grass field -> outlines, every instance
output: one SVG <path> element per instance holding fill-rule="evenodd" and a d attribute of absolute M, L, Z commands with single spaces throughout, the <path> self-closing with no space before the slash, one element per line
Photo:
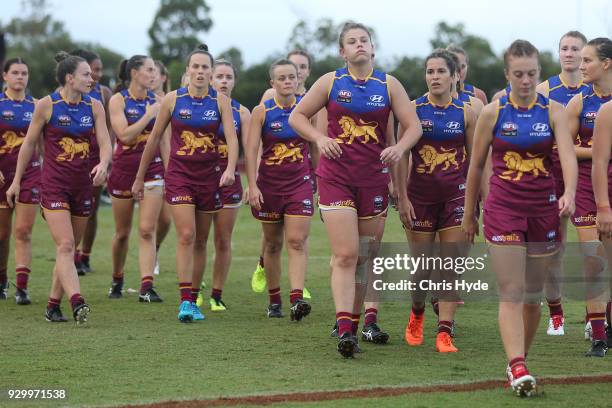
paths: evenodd
<path fill-rule="evenodd" d="M 172 232 L 162 247 L 160 258 L 162 272 L 155 285 L 166 302 L 159 304 L 140 304 L 136 295 L 127 295 L 121 300 L 108 300 L 107 293 L 111 278 L 110 246 L 113 224 L 109 207 L 102 207 L 99 214 L 100 224 L 92 259 L 93 273 L 81 279 L 82 292 L 93 309 L 88 327 L 77 327 L 73 324 L 48 324 L 43 317 L 54 257 L 53 244 L 45 224 L 39 218 L 34 233 L 34 259 L 30 289 L 33 305 L 18 308 L 12 300 L 0 303 L 0 389 L 17 388 L 67 389 L 68 397 L 65 401 L 7 401 L 5 391 L 0 399 L 0 407 L 71 406 L 111 406 L 169 401 L 303 392 L 461 383 L 488 380 L 503 380 L 506 362 L 497 329 L 497 305 L 493 303 L 469 303 L 459 309 L 457 320 L 459 354 L 441 355 L 434 351 L 434 314 L 427 310 L 424 346 L 410 349 L 403 341 L 403 332 L 408 316 L 408 305 L 397 302 L 386 302 L 380 306 L 379 322 L 391 335 L 390 344 L 383 346 L 362 344 L 363 353 L 353 360 L 341 359 L 329 334 L 334 317 L 329 283 L 327 239 L 320 221 L 314 217 L 307 288 L 312 292 L 313 313 L 298 325 L 287 318 L 269 321 L 265 316 L 267 295 L 253 293 L 250 288 L 250 277 L 258 256 L 260 229 L 247 208 L 242 208 L 234 236 L 234 260 L 224 295 L 229 311 L 212 314 L 205 306 L 206 321 L 188 325 L 177 322 L 178 291 L 174 269 L 175 238 Z M 490 406 L 538 406 L 553 404 L 558 407 L 579 405 L 612 406 L 611 383 L 606 384 L 542 386 L 543 396 L 522 402 L 502 388 L 467 393 L 413 394 L 387 398 L 317 402 L 321 406 L 337 407 L 358 405 L 432 407 L 441 405 L 481 407 Z M 583 303 L 567 302 L 564 306 L 566 313 L 566 337 L 554 338 L 545 336 L 545 318 L 529 358 L 530 369 L 537 377 L 612 374 L 612 357 L 588 360 L 582 356 L 589 344 L 583 340 Z M 126 270 L 126 288 L 138 289 L 136 235 L 133 235 Z M 402 242 L 405 238 L 394 212 L 389 219 L 384 241 Z M 282 286 L 286 313 L 289 289 L 285 273 Z M 210 282 L 210 259 L 204 280 Z M 64 300 L 62 309 L 68 315 L 70 305 Z M 300 403 L 287 406 L 312 406 L 316 403 Z M 14 272 L 10 272 L 9 279 L 14 280 Z"/>

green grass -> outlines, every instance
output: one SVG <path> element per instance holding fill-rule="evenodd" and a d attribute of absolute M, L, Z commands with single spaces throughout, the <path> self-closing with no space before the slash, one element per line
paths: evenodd
<path fill-rule="evenodd" d="M 234 236 L 234 260 L 224 295 L 229 311 L 215 315 L 203 308 L 208 318 L 203 322 L 187 325 L 177 322 L 178 291 L 174 266 L 175 240 L 172 232 L 162 247 L 160 258 L 162 272 L 155 285 L 166 301 L 162 304 L 139 304 L 136 295 L 128 295 L 120 300 L 108 300 L 107 293 L 111 278 L 110 247 L 113 225 L 110 207 L 102 207 L 99 215 L 100 223 L 92 260 L 95 272 L 81 279 L 82 292 L 93 308 L 88 327 L 77 327 L 73 324 L 48 324 L 43 317 L 54 259 L 53 244 L 45 224 L 39 218 L 34 233 L 34 259 L 30 289 L 33 305 L 19 308 L 11 300 L 0 303 L 0 388 L 65 388 L 69 395 L 67 401 L 45 403 L 0 401 L 0 406 L 111 406 L 132 403 L 245 395 L 359 388 L 378 386 L 402 386 L 500 379 L 504 377 L 505 359 L 497 328 L 497 305 L 493 303 L 468 303 L 458 311 L 458 355 L 440 355 L 434 352 L 434 316 L 428 309 L 425 327 L 425 345 L 410 349 L 402 340 L 408 313 L 406 304 L 388 301 L 380 306 L 380 323 L 392 336 L 387 346 L 362 345 L 364 352 L 353 360 L 341 360 L 329 335 L 335 317 L 329 284 L 328 245 L 321 221 L 313 217 L 311 256 L 307 286 L 313 295 L 313 314 L 300 324 L 291 323 L 288 318 L 270 321 L 265 316 L 267 295 L 253 293 L 250 288 L 250 276 L 258 257 L 260 229 L 247 208 L 242 208 Z M 611 359 L 585 359 L 582 355 L 588 344 L 582 338 L 584 305 L 578 301 L 564 304 L 567 317 L 566 337 L 546 338 L 544 319 L 530 356 L 530 370 L 538 376 L 612 373 Z M 448 401 L 461 401 L 459 405 L 490 406 L 492 397 L 500 404 L 519 404 L 506 389 L 467 394 L 417 395 L 380 399 L 381 406 L 403 405 L 436 406 Z M 593 401 L 593 406 L 604 406 L 601 394 L 608 384 L 573 387 L 546 386 L 546 395 L 533 403 L 553 402 L 560 407 Z M 126 270 L 126 288 L 138 289 L 136 238 L 134 233 Z M 389 219 L 384 241 L 402 242 L 405 238 L 394 212 Z M 283 299 L 288 305 L 288 284 L 285 272 L 282 285 Z M 204 280 L 210 282 L 210 260 Z M 69 314 L 69 305 L 63 300 L 64 313 Z M 349 401 L 328 403 L 341 407 Z"/>

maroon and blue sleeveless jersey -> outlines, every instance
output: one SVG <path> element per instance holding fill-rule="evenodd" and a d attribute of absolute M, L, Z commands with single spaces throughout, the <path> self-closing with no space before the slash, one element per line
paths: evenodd
<path fill-rule="evenodd" d="M 319 177 L 351 186 L 362 187 L 378 186 L 389 183 L 388 168 L 381 162 L 380 155 L 386 146 L 385 135 L 391 105 L 386 73 L 375 70 L 364 81 L 354 77 L 346 67 L 336 70 L 326 106 L 328 114 L 328 136 L 340 144 L 342 155 L 335 159 L 329 159 L 322 155 L 315 174 Z"/>
<path fill-rule="evenodd" d="M 32 97 L 28 95 L 22 100 L 17 100 L 11 99 L 4 91 L 0 95 L 0 170 L 4 174 L 5 178 L 10 177 L 15 173 L 18 155 L 25 138 L 29 126 L 32 119 L 35 103 Z M 26 175 L 30 172 L 40 170 L 40 161 L 36 154 L 33 154 L 26 170 Z"/>
<path fill-rule="evenodd" d="M 485 209 L 526 217 L 555 214 L 558 210 L 556 200 L 554 181 L 551 170 L 552 164 L 551 156 L 554 139 L 554 133 L 551 125 L 550 100 L 540 94 L 536 94 L 536 100 L 527 108 L 516 106 L 507 95 L 499 99 L 497 119 L 493 129 L 492 155 L 493 173 L 490 180 L 490 191 L 485 204 Z"/>
<path fill-rule="evenodd" d="M 89 166 L 91 142 L 95 137 L 95 132 L 92 100 L 88 95 L 83 94 L 81 100 L 75 104 L 70 103 L 63 99 L 59 91 L 50 95 L 52 102 L 52 113 L 43 131 L 44 137 L 44 155 L 42 180 L 43 186 L 52 186 L 56 187 L 69 186 L 73 187 L 92 184 L 89 173 Z"/>
<path fill-rule="evenodd" d="M 227 145 L 222 122 L 219 127 L 218 136 L 218 149 L 220 165 L 222 172 L 227 168 L 228 160 L 228 156 Z M 242 105 L 236 101 L 232 99 L 231 102 L 233 121 L 236 133 L 239 141 L 241 138 L 241 133 L 242 129 L 240 113 Z"/>
<path fill-rule="evenodd" d="M 469 104 L 471 101 L 470 102 L 470 97 L 476 97 L 475 90 L 475 86 L 467 83 L 464 83 L 462 88 L 458 92 L 458 99 Z"/>
<path fill-rule="evenodd" d="M 567 105 L 572 98 L 576 95 L 580 93 L 585 92 L 589 89 L 588 85 L 581 83 L 576 87 L 571 87 L 566 85 L 561 78 L 559 74 L 551 77 L 546 81 L 548 88 L 548 97 L 553 100 L 565 106 Z"/>
<path fill-rule="evenodd" d="M 411 153 L 413 165 L 409 180 L 408 192 L 411 199 L 421 204 L 431 204 L 444 202 L 464 195 L 467 170 L 466 133 L 466 114 L 464 102 L 453 98 L 444 106 L 436 106 L 430 101 L 428 96 L 423 96 L 415 101 L 417 114 L 421 123 L 423 133 L 417 144 L 412 148 Z"/>
<path fill-rule="evenodd" d="M 100 83 L 96 83 L 96 85 L 90 90 L 89 95 L 90 97 L 95 99 L 104 104 L 102 90 Z"/>
<path fill-rule="evenodd" d="M 144 150 L 148 137 L 154 126 L 155 121 L 153 118 L 137 137 L 133 144 L 127 145 L 117 138 L 117 142 L 113 156 L 113 171 L 129 175 L 133 175 L 137 173 L 141 156 Z M 147 106 L 156 103 L 156 98 L 154 92 L 148 91 L 146 96 L 142 99 L 136 98 L 130 94 L 129 90 L 125 89 L 119 92 L 124 101 L 124 114 L 129 127 L 138 121 L 145 115 Z M 163 166 L 159 147 L 149 168 L 158 167 L 159 174 L 163 173 Z"/>
<path fill-rule="evenodd" d="M 260 162 L 257 183 L 260 189 L 264 190 L 271 194 L 283 195 L 298 191 L 312 190 L 308 145 L 289 124 L 288 119 L 301 97 L 296 97 L 294 104 L 287 108 L 281 106 L 273 99 L 264 101 L 265 115 L 262 130 L 262 157 Z"/>
<path fill-rule="evenodd" d="M 582 93 L 582 109 L 579 118 L 580 122 L 578 135 L 575 144 L 581 147 L 592 148 L 592 140 L 595 121 L 599 110 L 602 105 L 612 99 L 612 95 L 601 95 L 596 92 L 591 84 L 586 91 Z M 579 185 L 589 185 L 592 189 L 591 178 L 591 174 L 592 160 L 578 160 L 578 181 Z M 612 174 L 612 168 L 610 165 L 608 174 Z"/>
<path fill-rule="evenodd" d="M 210 86 L 207 93 L 202 98 L 191 96 L 187 88 L 183 87 L 176 91 L 175 105 L 171 113 L 171 145 L 170 158 L 166 175 L 166 181 L 181 184 L 187 183 L 198 185 L 218 185 L 222 173 L 219 164 L 219 155 L 217 149 L 217 137 L 221 121 L 221 116 L 217 99 L 217 92 Z"/>
<path fill-rule="evenodd" d="M 99 156 L 99 147 L 96 138 L 93 138 L 90 149 L 90 162 L 94 165 L 98 163 L 100 159 Z M 96 84 L 89 93 L 88 95 L 92 98 L 97 100 L 104 105 L 102 90 L 100 83 L 96 83 Z"/>

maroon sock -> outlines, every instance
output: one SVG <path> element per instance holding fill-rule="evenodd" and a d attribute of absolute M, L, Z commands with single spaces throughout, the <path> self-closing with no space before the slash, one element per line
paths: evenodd
<path fill-rule="evenodd" d="M 61 302 L 61 299 L 57 299 L 49 297 L 47 307 L 49 309 L 56 307 L 59 307 Z"/>
<path fill-rule="evenodd" d="M 217 301 L 217 302 L 221 300 L 222 296 L 222 289 L 217 289 L 213 288 L 211 292 L 211 298 Z"/>
<path fill-rule="evenodd" d="M 113 273 L 113 283 L 123 283 L 124 279 L 124 275 L 123 272 L 119 272 L 117 273 Z"/>
<path fill-rule="evenodd" d="M 192 302 L 191 301 L 191 294 L 192 290 L 191 286 L 191 282 L 180 282 L 179 285 L 180 292 L 181 302 L 186 301 Z"/>
<path fill-rule="evenodd" d="M 70 297 L 70 303 L 73 310 L 78 306 L 84 303 L 84 299 L 81 295 L 80 293 L 76 293 Z"/>
<path fill-rule="evenodd" d="M 270 289 L 268 290 L 269 294 L 269 298 L 270 304 L 280 304 L 282 303 L 281 296 L 281 291 L 279 286 L 278 288 Z"/>
<path fill-rule="evenodd" d="M 348 312 L 340 312 L 336 314 L 338 329 L 338 336 L 341 337 L 346 333 L 352 333 L 352 320 L 351 318 L 352 314 Z"/>
<path fill-rule="evenodd" d="M 80 250 L 75 250 L 74 256 L 74 260 L 75 264 L 79 263 L 81 259 L 81 255 Z"/>
<path fill-rule="evenodd" d="M 604 325 L 605 319 L 605 313 L 589 313 L 588 317 L 591 323 L 592 331 L 592 338 L 595 342 L 595 340 L 606 340 L 607 338 L 605 331 Z"/>
<path fill-rule="evenodd" d="M 90 259 L 90 253 L 88 253 L 81 251 L 80 254 L 80 261 L 83 262 L 88 263 Z"/>
<path fill-rule="evenodd" d="M 563 316 L 563 310 L 561 302 L 561 298 L 558 299 L 550 300 L 547 299 L 547 303 L 549 308 L 550 314 L 550 316 Z"/>
<path fill-rule="evenodd" d="M 27 289 L 29 275 L 30 273 L 30 269 L 24 266 L 20 266 L 16 268 L 16 285 L 18 289 Z"/>
<path fill-rule="evenodd" d="M 302 300 L 303 298 L 303 290 L 301 289 L 294 289 L 290 291 L 290 303 L 293 304 L 298 300 Z"/>
<path fill-rule="evenodd" d="M 416 316 L 421 316 L 424 314 L 425 308 L 424 306 L 420 308 L 416 308 L 414 304 L 412 306 L 412 313 Z"/>
<path fill-rule="evenodd" d="M 4 268 L 0 269 L 0 284 L 5 285 L 8 281 L 7 268 Z"/>
<path fill-rule="evenodd" d="M 263 256 L 260 256 L 259 259 L 259 267 L 260 265 L 263 269 L 264 267 L 264 260 Z"/>
<path fill-rule="evenodd" d="M 444 321 L 440 320 L 439 322 L 438 320 L 438 333 L 448 333 L 449 335 L 451 334 L 452 322 L 450 321 Z"/>
<path fill-rule="evenodd" d="M 606 309 L 606 320 L 609 327 L 612 327 L 612 300 L 611 300 L 607 302 Z"/>
<path fill-rule="evenodd" d="M 191 290 L 191 297 L 190 301 L 195 303 L 197 300 L 198 296 L 200 292 L 200 288 L 196 288 L 192 287 Z"/>
<path fill-rule="evenodd" d="M 154 277 L 152 276 L 145 276 L 141 278 L 141 282 L 140 293 L 144 294 L 148 291 L 153 288 Z"/>
<path fill-rule="evenodd" d="M 432 299 L 431 302 L 434 313 L 439 317 L 439 303 L 438 299 Z"/>
<path fill-rule="evenodd" d="M 365 318 L 364 325 L 367 326 L 377 323 L 377 309 L 375 308 L 369 308 L 365 310 Z"/>
<path fill-rule="evenodd" d="M 352 328 L 353 329 L 351 331 L 353 335 L 357 335 L 361 314 L 351 314 Z"/>

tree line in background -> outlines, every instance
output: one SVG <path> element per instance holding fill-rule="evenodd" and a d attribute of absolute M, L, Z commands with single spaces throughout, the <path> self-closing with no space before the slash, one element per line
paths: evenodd
<path fill-rule="evenodd" d="M 7 45 L 6 58 L 22 56 L 30 66 L 30 88 L 34 97 L 42 97 L 57 88 L 54 72 L 54 54 L 60 50 L 69 51 L 76 48 L 87 48 L 99 54 L 104 64 L 104 84 L 113 85 L 116 75 L 116 70 L 124 56 L 98 43 L 88 43 L 72 39 L 63 23 L 52 18 L 47 0 L 22 0 L 23 12 L 21 16 L 15 17 L 0 29 L 5 35 Z M 299 49 L 308 51 L 315 59 L 307 86 L 311 85 L 318 77 L 343 65 L 338 55 L 337 37 L 343 22 L 339 24 L 326 17 L 312 24 L 306 21 L 297 22 L 286 43 L 286 49 L 274 52 L 257 64 L 245 66 L 240 49 L 233 47 L 224 51 L 216 50 L 214 44 L 208 44 L 211 51 L 216 58 L 225 58 L 235 65 L 238 75 L 238 81 L 232 97 L 252 109 L 268 86 L 268 68 L 272 61 L 283 56 L 290 50 Z M 204 0 L 163 0 L 147 33 L 151 41 L 149 55 L 164 62 L 169 70 L 172 88 L 178 87 L 182 75 L 185 70 L 185 57 L 205 38 L 204 34 L 212 28 L 211 10 Z M 484 38 L 467 33 L 463 24 L 451 25 L 441 21 L 436 27 L 434 38 L 430 40 L 432 49 L 453 44 L 463 47 L 468 52 L 470 64 L 467 82 L 474 83 L 490 96 L 506 85 L 503 73 L 503 59 L 494 53 L 488 41 Z M 426 92 L 424 77 L 424 56 L 402 56 L 390 61 L 379 61 L 384 69 L 399 80 L 413 98 Z M 558 64 L 550 51 L 543 51 L 541 55 L 542 79 L 558 73 Z M 372 30 L 375 44 L 376 32 Z"/>

